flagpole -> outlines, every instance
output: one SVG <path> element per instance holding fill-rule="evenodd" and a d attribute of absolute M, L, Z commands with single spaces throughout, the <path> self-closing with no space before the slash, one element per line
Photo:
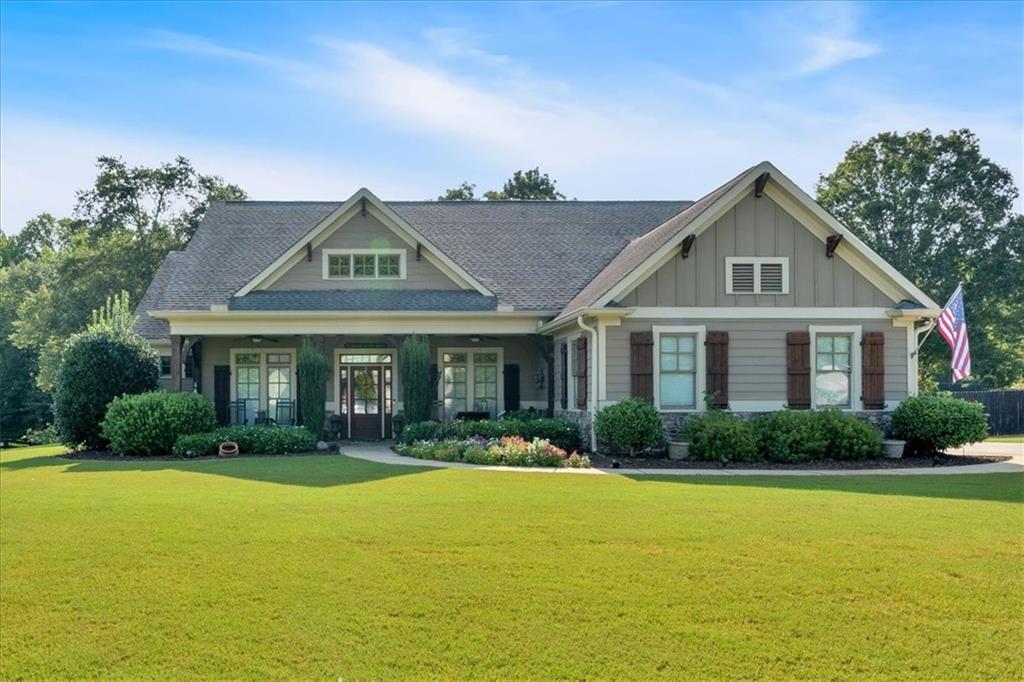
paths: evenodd
<path fill-rule="evenodd" d="M 920 349 L 937 325 L 937 321 L 933 320 L 930 327 L 924 337 L 920 342 L 915 350 L 911 355 L 911 357 L 915 357 L 919 352 Z M 956 295 L 962 288 L 963 284 L 959 282 L 957 287 L 941 310 L 945 310 Z"/>

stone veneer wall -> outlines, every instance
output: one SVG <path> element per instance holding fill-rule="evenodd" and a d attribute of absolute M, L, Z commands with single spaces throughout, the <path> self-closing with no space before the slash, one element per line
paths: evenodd
<path fill-rule="evenodd" d="M 591 431 L 591 422 L 590 413 L 586 411 L 572 410 L 563 410 L 556 408 L 553 413 L 554 417 L 566 419 L 575 423 L 579 426 L 580 432 L 581 451 L 589 451 L 590 447 Z"/>

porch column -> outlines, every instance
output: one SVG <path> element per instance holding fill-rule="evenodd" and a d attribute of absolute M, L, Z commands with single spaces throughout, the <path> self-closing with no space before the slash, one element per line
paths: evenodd
<path fill-rule="evenodd" d="M 179 335 L 170 335 L 171 349 L 171 391 L 177 392 L 181 390 L 182 380 L 182 358 L 181 354 L 182 344 L 182 337 Z"/>

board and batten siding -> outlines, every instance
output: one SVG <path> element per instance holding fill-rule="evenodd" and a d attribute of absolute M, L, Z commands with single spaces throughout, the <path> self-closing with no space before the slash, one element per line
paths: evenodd
<path fill-rule="evenodd" d="M 424 258 L 417 262 L 415 248 L 410 247 L 407 243 L 373 216 L 357 215 L 340 227 L 321 244 L 313 249 L 312 261 L 303 258 L 268 287 L 271 290 L 376 289 L 458 290 L 460 286 Z M 369 249 L 403 249 L 405 253 L 406 279 L 323 279 L 323 249 Z"/>
<path fill-rule="evenodd" d="M 684 324 L 690 326 L 705 326 L 708 331 L 724 331 L 729 333 L 728 368 L 728 387 L 730 404 L 740 401 L 786 401 L 786 332 L 807 331 L 812 323 L 842 326 L 861 326 L 862 332 L 879 331 L 885 334 L 884 351 L 885 372 L 884 381 L 885 400 L 891 405 L 907 397 L 907 333 L 905 327 L 895 327 L 890 320 L 832 320 L 811 322 L 805 319 L 784 320 L 778 319 L 731 320 L 714 319 L 646 320 L 625 318 L 620 326 L 608 327 L 606 344 L 607 402 L 630 398 L 630 332 L 651 330 L 654 325 Z"/>
<path fill-rule="evenodd" d="M 634 289 L 618 300 L 624 306 L 674 306 L 850 307 L 855 306 L 878 307 L 891 306 L 894 302 L 839 256 L 826 257 L 824 244 L 789 213 L 766 195 L 756 199 L 752 192 L 696 238 L 688 258 L 684 259 L 677 254 Z M 726 295 L 725 258 L 734 256 L 771 257 L 789 257 L 789 293 L 784 295 L 766 294 Z"/>

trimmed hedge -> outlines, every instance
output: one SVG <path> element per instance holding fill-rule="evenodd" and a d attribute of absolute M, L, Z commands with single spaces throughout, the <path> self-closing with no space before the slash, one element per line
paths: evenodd
<path fill-rule="evenodd" d="M 109 441 L 111 451 L 119 455 L 166 455 L 170 453 L 177 439 L 181 436 L 211 431 L 217 425 L 213 406 L 207 398 L 193 393 L 168 393 L 161 390 L 134 395 L 127 395 L 116 398 L 109 404 L 102 426 L 103 437 Z"/>
<path fill-rule="evenodd" d="M 497 439 L 508 436 L 517 436 L 530 441 L 539 437 L 564 450 L 571 451 L 579 448 L 580 434 L 578 425 L 570 420 L 558 418 L 540 418 L 523 421 L 515 419 L 507 419 L 476 421 L 454 421 L 448 422 L 426 421 L 406 424 L 401 433 L 401 442 L 407 444 L 422 441 L 463 440 L 471 438 Z"/>
<path fill-rule="evenodd" d="M 650 403 L 639 399 L 628 399 L 603 408 L 596 413 L 594 424 L 595 434 L 600 441 L 609 443 L 617 448 L 628 450 L 630 454 L 650 448 L 658 444 L 663 439 L 663 426 L 660 415 Z"/>
<path fill-rule="evenodd" d="M 825 457 L 836 460 L 860 460 L 880 457 L 883 453 L 883 433 L 871 424 L 836 409 L 828 409 L 817 413 L 819 419 L 822 424 L 826 438 Z"/>
<path fill-rule="evenodd" d="M 174 444 L 172 452 L 177 457 L 196 457 L 217 454 L 220 444 L 229 441 L 237 443 L 241 454 L 268 454 L 273 455 L 308 452 L 316 449 L 317 440 L 305 427 L 246 426 L 223 427 L 210 432 L 181 436 Z"/>
<path fill-rule="evenodd" d="M 792 463 L 799 463 L 823 459 L 828 446 L 828 439 L 825 433 L 824 425 L 818 414 L 813 412 L 782 410 L 758 418 L 753 422 L 761 457 L 769 462 Z"/>
<path fill-rule="evenodd" d="M 691 419 L 683 427 L 683 435 L 691 441 L 690 454 L 691 458 L 698 460 L 716 461 L 724 463 L 732 461 L 750 462 L 759 460 L 759 453 L 753 428 L 749 422 L 720 410 L 711 410 L 705 414 Z"/>
<path fill-rule="evenodd" d="M 891 434 L 894 438 L 907 441 L 908 450 L 916 454 L 930 454 L 984 440 L 988 435 L 987 416 L 981 403 L 955 398 L 947 393 L 927 396 L 910 397 L 902 401 L 892 414 Z"/>

